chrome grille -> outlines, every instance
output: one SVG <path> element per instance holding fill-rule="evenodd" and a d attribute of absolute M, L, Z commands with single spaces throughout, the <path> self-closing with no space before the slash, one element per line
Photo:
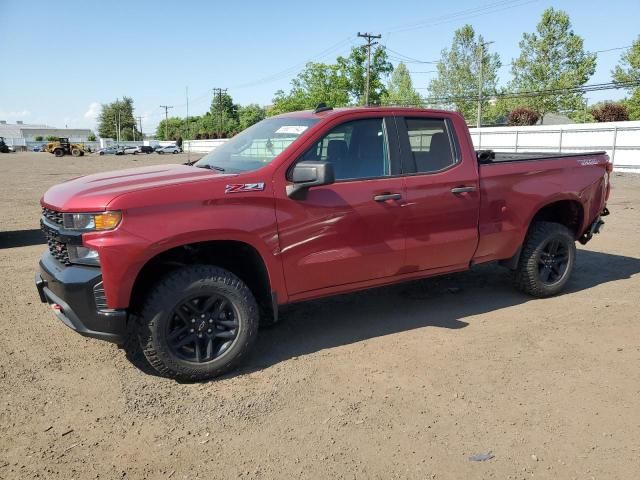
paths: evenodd
<path fill-rule="evenodd" d="M 53 229 L 48 227 L 44 222 L 41 222 L 41 228 L 44 234 L 50 252 L 52 256 L 62 263 L 66 265 L 71 265 L 68 254 L 67 246 L 65 243 L 58 240 L 57 232 Z"/>
<path fill-rule="evenodd" d="M 49 209 L 43 207 L 42 210 L 42 214 L 45 218 L 51 222 L 61 226 L 63 226 L 63 213 L 59 212 Z"/>

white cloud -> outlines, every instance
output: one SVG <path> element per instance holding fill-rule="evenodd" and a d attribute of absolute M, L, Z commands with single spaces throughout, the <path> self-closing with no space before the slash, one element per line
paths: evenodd
<path fill-rule="evenodd" d="M 99 114 L 101 105 L 97 102 L 92 102 L 89 106 L 87 111 L 84 114 L 84 118 L 91 121 L 95 121 L 97 118 Z"/>
<path fill-rule="evenodd" d="M 0 111 L 0 116 L 3 119 L 23 118 L 31 116 L 31 112 L 28 110 L 24 109 L 21 111 Z"/>

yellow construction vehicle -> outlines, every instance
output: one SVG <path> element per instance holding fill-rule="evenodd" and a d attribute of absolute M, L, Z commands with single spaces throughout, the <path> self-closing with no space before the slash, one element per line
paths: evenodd
<path fill-rule="evenodd" d="M 75 157 L 83 156 L 85 153 L 89 153 L 91 150 L 80 143 L 70 143 L 68 138 L 60 137 L 59 136 L 58 141 L 48 143 L 42 147 L 44 151 L 54 154 L 57 157 L 61 157 L 65 155 L 71 155 Z"/>

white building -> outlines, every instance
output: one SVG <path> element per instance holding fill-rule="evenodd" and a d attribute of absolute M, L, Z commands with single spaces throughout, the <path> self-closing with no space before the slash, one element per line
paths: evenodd
<path fill-rule="evenodd" d="M 25 124 L 21 121 L 18 121 L 14 124 L 9 124 L 4 120 L 0 120 L 0 137 L 4 137 L 8 145 L 26 146 L 26 142 L 35 142 L 37 137 L 42 137 L 45 141 L 47 136 L 63 137 L 67 137 L 73 142 L 86 142 L 88 137 L 94 133 L 89 129 L 58 128 L 45 125 Z"/>

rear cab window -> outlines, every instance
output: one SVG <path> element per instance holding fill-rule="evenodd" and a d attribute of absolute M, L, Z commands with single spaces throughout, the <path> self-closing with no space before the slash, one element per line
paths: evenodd
<path fill-rule="evenodd" d="M 403 164 L 405 172 L 409 174 L 423 174 L 434 173 L 448 169 L 458 163 L 457 150 L 449 122 L 445 119 L 421 117 L 406 117 L 398 119 L 402 140 L 404 155 Z M 402 133 L 403 129 L 407 134 Z"/>

